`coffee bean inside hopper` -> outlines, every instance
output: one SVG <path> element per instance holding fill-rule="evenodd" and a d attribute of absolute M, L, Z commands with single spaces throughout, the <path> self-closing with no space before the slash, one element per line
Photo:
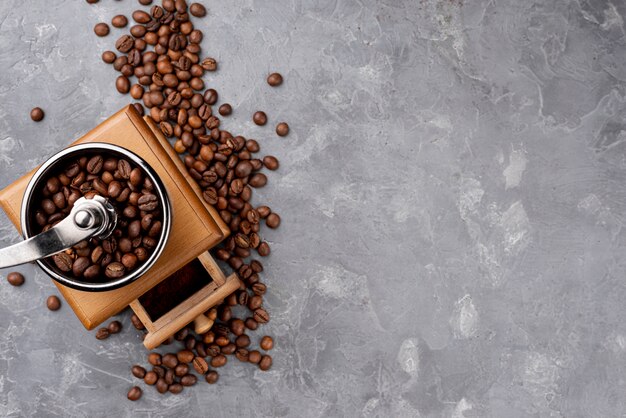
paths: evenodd
<path fill-rule="evenodd" d="M 66 217 L 70 212 L 75 202 L 82 197 L 90 198 L 97 195 L 107 198 L 115 208 L 118 214 L 118 222 L 115 230 L 107 239 L 101 240 L 93 238 L 81 242 L 69 249 L 51 257 L 54 266 L 64 274 L 90 282 L 100 282 L 123 277 L 135 270 L 145 262 L 154 249 L 162 229 L 162 214 L 159 201 L 152 184 L 140 168 L 135 166 L 125 159 L 99 154 L 87 155 L 69 163 L 46 180 L 41 190 L 42 199 L 34 216 L 40 232 L 48 230 Z"/>

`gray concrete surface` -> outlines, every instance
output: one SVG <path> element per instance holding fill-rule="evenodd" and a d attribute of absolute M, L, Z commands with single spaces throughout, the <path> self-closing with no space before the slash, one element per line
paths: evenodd
<path fill-rule="evenodd" d="M 129 366 L 144 359 L 145 352 L 125 313 L 122 318 L 127 331 L 101 343 L 81 327 L 67 306 L 55 314 L 44 309 L 44 298 L 55 291 L 51 281 L 31 265 L 19 268 L 28 278 L 23 288 L 0 287 L 0 416 L 283 417 L 620 417 L 626 412 L 626 307 L 624 214 L 626 210 L 626 5 L 623 1 L 405 0 L 301 0 L 285 1 L 236 0 L 206 2 L 210 15 L 198 24 L 205 32 L 204 51 L 220 60 L 220 72 L 206 78 L 236 110 L 224 125 L 233 132 L 260 139 L 264 151 L 279 156 L 282 166 L 255 200 L 268 203 L 283 216 L 283 227 L 265 234 L 274 250 L 267 264 L 268 306 L 273 318 L 264 331 L 277 337 L 273 368 L 268 374 L 234 361 L 222 370 L 219 386 L 200 385 L 179 396 L 161 396 L 149 389 L 139 403 L 126 402 L 125 393 L 132 384 Z M 117 37 L 95 38 L 93 24 L 134 8 L 137 2 L 102 0 L 95 7 L 78 0 L 5 0 L 0 3 L 0 182 L 1 188 L 129 102 L 114 91 L 114 71 L 100 62 L 100 55 Z M 285 119 L 293 133 L 284 140 L 251 123 L 250 116 L 257 109 L 267 109 L 271 124 Z M 3 215 L 0 221 L 0 245 L 15 243 L 19 237 Z M 281 71 L 287 80 L 280 89 L 271 90 L 263 80 L 269 70 Z M 27 112 L 36 104 L 47 110 L 44 123 L 30 122 Z"/>

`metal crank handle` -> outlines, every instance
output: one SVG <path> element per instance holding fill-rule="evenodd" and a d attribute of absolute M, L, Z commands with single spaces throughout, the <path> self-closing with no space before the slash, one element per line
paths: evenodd
<path fill-rule="evenodd" d="M 69 215 L 56 225 L 48 230 L 22 242 L 0 250 L 0 268 L 4 268 L 35 261 L 61 252 L 86 239 L 93 237 L 104 239 L 112 233 L 117 223 L 117 215 L 114 208 L 105 198 L 96 195 L 91 199 L 81 198 L 76 201 Z"/>

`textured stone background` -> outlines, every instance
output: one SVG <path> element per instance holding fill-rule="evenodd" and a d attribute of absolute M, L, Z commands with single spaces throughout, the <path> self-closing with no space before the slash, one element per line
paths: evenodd
<path fill-rule="evenodd" d="M 219 386 L 200 385 L 179 396 L 161 396 L 149 389 L 139 403 L 126 402 L 125 395 L 132 382 L 128 366 L 144 360 L 145 352 L 127 314 L 121 315 L 127 331 L 101 343 L 81 327 L 67 306 L 55 314 L 44 309 L 45 296 L 56 292 L 50 280 L 32 266 L 20 267 L 29 281 L 20 289 L 0 284 L 0 411 L 2 416 L 182 416 L 547 417 L 619 417 L 626 411 L 626 310 L 624 213 L 626 208 L 626 76 L 625 3 L 621 1 L 410 0 L 205 1 L 211 14 L 198 24 L 205 32 L 204 51 L 220 60 L 220 71 L 206 79 L 236 111 L 224 124 L 231 131 L 262 140 L 263 151 L 279 156 L 282 166 L 255 200 L 268 203 L 284 217 L 282 229 L 265 233 L 273 246 L 265 280 L 272 286 L 266 302 L 274 320 L 262 331 L 277 337 L 273 369 L 268 374 L 234 361 L 222 370 Z M 133 9 L 137 2 L 104 0 L 92 7 L 81 0 L 2 0 L 0 6 L 0 188 L 6 185 L 129 102 L 114 90 L 114 70 L 100 62 L 100 52 L 111 47 L 118 33 L 100 40 L 91 33 L 94 23 Z M 267 109 L 271 123 L 284 119 L 291 124 L 292 134 L 284 140 L 250 122 L 250 116 L 256 109 Z M 6 246 L 20 239 L 4 215 L 0 219 L 0 244 Z M 270 89 L 263 80 L 270 69 L 282 71 L 287 81 L 280 89 Z M 28 112 L 36 104 L 48 112 L 40 125 L 29 121 Z"/>

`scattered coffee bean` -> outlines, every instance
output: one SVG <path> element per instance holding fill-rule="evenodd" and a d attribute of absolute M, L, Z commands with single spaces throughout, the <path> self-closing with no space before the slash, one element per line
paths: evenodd
<path fill-rule="evenodd" d="M 13 286 L 19 286 L 23 285 L 25 281 L 24 277 L 21 273 L 17 272 L 10 272 L 7 276 L 7 282 Z"/>
<path fill-rule="evenodd" d="M 43 110 L 39 107 L 36 107 L 31 110 L 30 115 L 31 119 L 36 122 L 42 121 L 45 115 Z"/>
<path fill-rule="evenodd" d="M 136 401 L 140 399 L 142 395 L 142 391 L 140 387 L 136 386 L 134 386 L 128 391 L 127 398 L 132 401 Z"/>
<path fill-rule="evenodd" d="M 115 320 L 108 324 L 107 328 L 110 334 L 116 334 L 120 332 L 122 328 L 122 325 L 120 321 Z"/>
<path fill-rule="evenodd" d="M 211 366 L 215 368 L 218 368 L 224 366 L 227 362 L 227 358 L 223 355 L 219 354 L 211 359 Z"/>
<path fill-rule="evenodd" d="M 47 303 L 47 308 L 52 311 L 56 311 L 60 309 L 61 305 L 61 301 L 60 300 L 57 296 L 53 295 L 52 295 L 47 298 L 46 305 Z"/>
<path fill-rule="evenodd" d="M 187 374 L 188 375 L 184 375 L 180 380 L 181 384 L 184 386 L 191 386 L 195 385 L 197 381 L 197 377 L 195 375 Z"/>
<path fill-rule="evenodd" d="M 151 365 L 156 366 L 160 366 L 162 363 L 162 358 L 160 354 L 159 353 L 151 352 L 148 357 L 148 361 Z"/>
<path fill-rule="evenodd" d="M 104 51 L 102 55 L 102 59 L 105 63 L 110 64 L 114 63 L 117 57 L 115 53 L 111 51 Z"/>
<path fill-rule="evenodd" d="M 226 103 L 220 106 L 218 110 L 220 114 L 220 115 L 225 116 L 232 114 L 232 107 L 230 104 Z"/>
<path fill-rule="evenodd" d="M 184 387 L 180 384 L 179 383 L 175 383 L 169 386 L 169 391 L 174 394 L 178 394 L 182 392 Z"/>
<path fill-rule="evenodd" d="M 153 0 L 138 0 L 140 4 L 145 6 L 148 5 L 152 4 Z"/>
<path fill-rule="evenodd" d="M 139 330 L 144 330 L 145 328 L 144 324 L 141 321 L 136 314 L 133 314 L 131 317 L 131 322 L 136 329 Z"/>
<path fill-rule="evenodd" d="M 159 378 L 155 371 L 150 371 L 146 373 L 144 377 L 144 382 L 150 386 L 155 385 L 155 384 Z"/>
<path fill-rule="evenodd" d="M 276 127 L 276 132 L 279 136 L 283 137 L 289 134 L 289 127 L 287 123 L 283 122 L 280 122 Z"/>
<path fill-rule="evenodd" d="M 128 19 L 123 15 L 117 15 L 113 17 L 111 22 L 112 26 L 116 27 L 117 28 L 121 28 L 126 27 L 128 23 Z"/>
<path fill-rule="evenodd" d="M 272 365 L 272 357 L 268 355 L 263 355 L 259 363 L 259 367 L 261 370 L 266 371 L 270 369 Z"/>
<path fill-rule="evenodd" d="M 281 74 L 277 73 L 273 73 L 268 76 L 267 81 L 267 82 L 270 86 L 275 87 L 281 85 L 283 81 L 283 78 Z"/>
<path fill-rule="evenodd" d="M 108 35 L 110 31 L 109 27 L 106 23 L 100 22 L 102 23 L 97 23 L 94 28 L 94 31 L 97 36 L 102 37 L 106 36 Z"/>
<path fill-rule="evenodd" d="M 195 357 L 193 360 L 193 366 L 197 373 L 201 374 L 205 374 L 208 370 L 208 366 L 207 362 L 204 358 L 200 357 Z"/>
<path fill-rule="evenodd" d="M 257 364 L 261 361 L 262 355 L 259 351 L 255 350 L 253 350 L 249 352 L 248 360 L 250 363 Z"/>
<path fill-rule="evenodd" d="M 263 350 L 268 351 L 272 349 L 273 347 L 273 341 L 272 337 L 268 336 L 263 336 L 260 342 L 260 346 Z"/>
<path fill-rule="evenodd" d="M 164 378 L 159 378 L 156 383 L 156 387 L 158 392 L 162 394 L 163 394 L 168 391 L 169 387 L 170 386 L 166 383 Z"/>
<path fill-rule="evenodd" d="M 189 8 L 189 12 L 195 17 L 203 17 L 207 15 L 206 9 L 202 4 L 198 3 L 192 3 Z"/>
<path fill-rule="evenodd" d="M 280 225 L 281 220 L 279 215 L 275 213 L 271 213 L 265 220 L 267 226 L 273 229 L 278 228 Z"/>
<path fill-rule="evenodd" d="M 277 170 L 279 167 L 279 162 L 276 157 L 272 156 L 266 156 L 263 158 L 263 162 L 264 166 L 270 170 Z"/>
<path fill-rule="evenodd" d="M 215 384 L 218 380 L 219 376 L 218 372 L 215 371 L 211 371 L 206 374 L 205 379 L 209 384 Z"/>
<path fill-rule="evenodd" d="M 261 126 L 265 125 L 267 122 L 267 117 L 265 113 L 261 111 L 258 111 L 253 114 L 253 122 L 258 125 Z"/>
<path fill-rule="evenodd" d="M 178 364 L 178 359 L 176 355 L 172 353 L 166 353 L 162 358 L 162 364 L 167 367 L 171 369 L 174 369 Z"/>
<path fill-rule="evenodd" d="M 110 333 L 108 329 L 106 328 L 100 328 L 95 335 L 96 339 L 101 340 L 107 339 L 110 335 Z"/>
<path fill-rule="evenodd" d="M 136 365 L 131 368 L 131 372 L 133 375 L 134 376 L 140 379 L 143 379 L 146 375 L 146 369 L 138 365 Z"/>

